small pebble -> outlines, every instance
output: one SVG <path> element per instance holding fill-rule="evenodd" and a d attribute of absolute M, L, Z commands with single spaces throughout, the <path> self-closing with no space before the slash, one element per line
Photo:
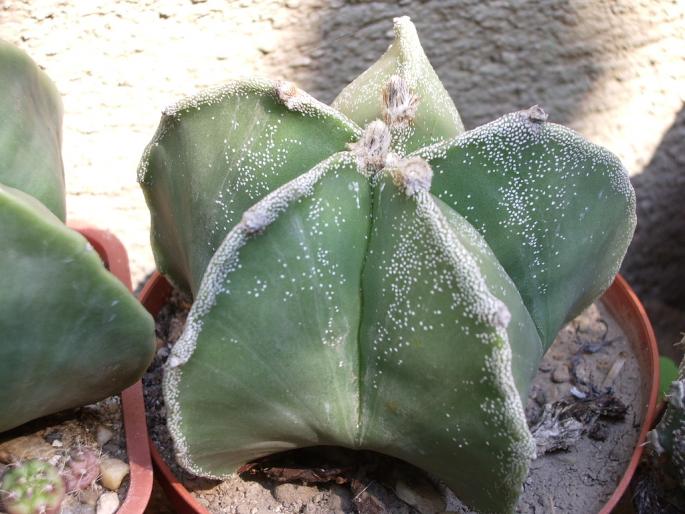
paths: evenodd
<path fill-rule="evenodd" d="M 11 463 L 24 460 L 33 459 L 37 459 L 48 460 L 55 455 L 57 450 L 50 444 L 49 444 L 39 436 L 34 435 L 22 436 L 12 439 L 0 444 L 0 463 Z"/>
<path fill-rule="evenodd" d="M 571 388 L 573 387 L 570 383 L 566 382 L 567 383 L 562 383 L 555 386 L 556 395 L 557 399 L 561 399 L 565 398 L 570 395 Z"/>
<path fill-rule="evenodd" d="M 99 446 L 102 447 L 113 438 L 113 432 L 105 426 L 100 425 L 97 429 L 96 439 Z"/>
<path fill-rule="evenodd" d="M 552 380 L 557 383 L 569 382 L 570 378 L 570 374 L 568 366 L 564 364 L 557 366 L 554 370 L 552 374 Z"/>
<path fill-rule="evenodd" d="M 577 320 L 578 326 L 578 330 L 581 332 L 585 332 L 585 333 L 589 332 L 592 328 L 593 324 L 593 322 L 588 316 L 584 315 L 581 315 Z"/>
<path fill-rule="evenodd" d="M 95 507 L 97 503 L 99 497 L 99 493 L 96 489 L 92 488 L 88 488 L 83 490 L 78 491 L 77 496 L 80 503 L 91 506 Z"/>
<path fill-rule="evenodd" d="M 94 505 L 89 505 L 80 503 L 70 509 L 66 510 L 63 504 L 62 507 L 62 514 L 96 514 L 96 509 Z"/>
<path fill-rule="evenodd" d="M 117 493 L 113 492 L 108 492 L 101 495 L 97 502 L 96 514 L 114 514 L 117 510 L 119 506 L 119 499 Z"/>
<path fill-rule="evenodd" d="M 100 481 L 103 486 L 112 491 L 118 490 L 125 476 L 128 475 L 130 469 L 128 464 L 118 459 L 112 458 L 103 458 L 100 464 Z"/>
<path fill-rule="evenodd" d="M 441 494 L 431 483 L 426 480 L 421 480 L 416 477 L 414 481 L 397 480 L 394 490 L 398 498 L 410 505 L 420 513 L 436 513 L 445 511 L 445 504 Z"/>
<path fill-rule="evenodd" d="M 575 375 L 577 379 L 580 383 L 591 384 L 592 382 L 592 375 L 589 364 L 583 359 L 575 366 Z"/>

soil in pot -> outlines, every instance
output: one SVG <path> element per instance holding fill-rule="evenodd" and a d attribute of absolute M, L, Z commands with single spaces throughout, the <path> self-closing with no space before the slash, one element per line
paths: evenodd
<path fill-rule="evenodd" d="M 91 405 L 41 418 L 0 435 L 0 475 L 14 464 L 30 459 L 46 460 L 56 466 L 65 482 L 67 493 L 61 507 L 61 514 L 86 514 L 109 511 L 124 501 L 129 490 L 128 460 L 120 397 L 116 395 Z M 119 475 L 126 473 L 122 481 Z M 0 503 L 0 512 L 4 511 Z"/>
<path fill-rule="evenodd" d="M 538 457 L 532 464 L 517 511 L 524 513 L 559 512 L 573 513 L 598 512 L 609 499 L 626 469 L 638 440 L 645 407 L 642 398 L 638 360 L 619 325 L 601 302 L 597 302 L 563 328 L 542 362 L 531 389 L 526 408 L 529 424 L 538 444 Z M 143 379 L 150 436 L 168 465 L 193 496 L 212 513 L 258 513 L 271 511 L 280 513 L 377 512 L 399 513 L 451 511 L 469 513 L 448 490 L 419 470 L 405 463 L 369 452 L 356 452 L 335 448 L 304 449 L 272 456 L 244 467 L 241 474 L 223 482 L 197 478 L 183 471 L 175 462 L 171 440 L 166 428 L 165 412 L 161 390 L 162 369 L 170 349 L 181 334 L 191 303 L 175 291 L 156 319 L 159 348 L 155 360 Z"/>

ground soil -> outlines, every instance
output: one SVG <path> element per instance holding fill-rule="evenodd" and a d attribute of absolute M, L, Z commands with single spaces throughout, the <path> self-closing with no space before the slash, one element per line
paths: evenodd
<path fill-rule="evenodd" d="M 13 430 L 3 433 L 0 442 L 0 475 L 13 465 L 32 458 L 38 458 L 51 462 L 63 474 L 73 452 L 78 451 L 92 452 L 97 458 L 94 465 L 99 467 L 99 460 L 109 457 L 128 462 L 120 396 L 112 396 L 95 404 L 45 417 L 25 424 Z M 108 491 L 97 480 L 82 491 L 68 490 L 59 514 L 86 514 L 95 513 L 95 505 L 99 496 Z M 117 491 L 120 503 L 124 500 L 128 492 L 129 480 L 127 475 Z M 101 446 L 98 442 L 98 433 L 104 430 L 110 431 L 111 438 Z M 0 503 L 0 514 L 5 513 Z"/>
<path fill-rule="evenodd" d="M 538 458 L 532 462 L 517 511 L 521 513 L 596 513 L 612 494 L 628 463 L 638 438 L 644 412 L 637 360 L 620 328 L 602 304 L 598 302 L 564 327 L 541 363 L 525 408 L 529 423 L 538 441 Z M 144 377 L 148 424 L 153 440 L 172 469 L 199 502 L 213 513 L 253 513 L 270 512 L 293 513 L 358 512 L 469 512 L 450 492 L 419 470 L 404 463 L 375 454 L 324 447 L 315 453 L 308 451 L 290 452 L 255 465 L 250 470 L 223 482 L 197 478 L 182 470 L 174 460 L 171 440 L 165 426 L 165 413 L 161 391 L 162 370 L 170 348 L 181 334 L 190 303 L 175 292 L 171 300 L 157 316 L 158 353 L 153 364 Z M 544 417 L 549 422 L 545 407 L 557 413 L 556 421 L 573 418 L 577 430 L 569 434 L 568 440 L 554 441 L 551 446 L 568 444 L 570 448 L 543 454 L 541 447 L 549 444 L 538 425 Z"/>

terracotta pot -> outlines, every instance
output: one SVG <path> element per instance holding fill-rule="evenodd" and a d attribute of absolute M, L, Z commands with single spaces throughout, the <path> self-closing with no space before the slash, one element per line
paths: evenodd
<path fill-rule="evenodd" d="M 602 298 L 608 309 L 622 327 L 638 358 L 642 374 L 645 379 L 641 381 L 642 388 L 641 392 L 645 413 L 642 423 L 638 443 L 634 450 L 630 461 L 614 492 L 600 512 L 600 514 L 610 514 L 619 503 L 624 495 L 629 489 L 630 483 L 640 461 L 643 451 L 643 443 L 655 420 L 659 387 L 659 355 L 657 343 L 652 326 L 644 308 L 635 293 L 622 276 L 618 275 L 612 285 L 605 293 Z"/>
<path fill-rule="evenodd" d="M 130 483 L 127 495 L 117 511 L 117 514 L 142 514 L 147 506 L 152 490 L 153 476 L 148 439 L 142 386 L 143 382 L 139 381 L 121 392 L 121 403 L 123 414 L 127 453 L 130 469 Z M 98 253 L 108 270 L 122 282 L 128 289 L 132 290 L 131 279 L 127 254 L 123 245 L 114 235 L 107 231 L 91 227 L 84 223 L 70 221 L 68 225 L 83 235 Z"/>
<path fill-rule="evenodd" d="M 628 465 L 614 492 L 598 514 L 609 514 L 618 504 L 628 487 L 642 455 L 643 448 L 642 444 L 653 422 L 655 416 L 659 383 L 658 350 L 652 327 L 644 309 L 636 295 L 624 279 L 619 275 L 602 297 L 603 302 L 621 326 L 634 350 L 643 376 L 641 396 L 645 414 L 642 423 L 639 439 Z M 176 478 L 151 441 L 150 445 L 153 462 L 158 480 L 175 510 L 182 514 L 208 514 L 208 512 Z M 167 301 L 173 289 L 163 276 L 155 272 L 145 285 L 140 294 L 140 300 L 149 312 L 155 317 Z"/>

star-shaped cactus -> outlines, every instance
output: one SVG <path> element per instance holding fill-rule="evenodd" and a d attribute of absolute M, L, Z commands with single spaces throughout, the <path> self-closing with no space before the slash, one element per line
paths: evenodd
<path fill-rule="evenodd" d="M 540 358 L 562 324 L 595 299 L 612 281 L 635 228 L 634 195 L 624 169 L 614 156 L 565 128 L 547 122 L 545 113 L 538 107 L 510 114 L 465 134 L 457 111 L 424 54 L 412 23 L 405 17 L 395 19 L 395 40 L 379 61 L 342 91 L 330 108 L 286 82 L 238 81 L 187 99 L 168 109 L 141 162 L 140 179 L 152 214 L 152 240 L 159 268 L 178 286 L 191 292 L 195 299 L 182 337 L 173 348 L 165 374 L 164 393 L 179 461 L 189 470 L 202 476 L 225 477 L 252 459 L 291 448 L 325 445 L 374 450 L 408 461 L 441 478 L 465 503 L 482 512 L 510 512 L 514 507 L 534 451 L 522 404 Z"/>

